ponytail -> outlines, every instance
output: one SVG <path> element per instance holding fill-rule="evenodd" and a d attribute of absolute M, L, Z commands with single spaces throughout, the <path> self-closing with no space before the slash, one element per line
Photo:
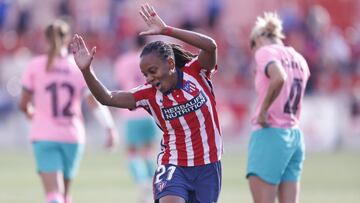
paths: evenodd
<path fill-rule="evenodd" d="M 52 64 L 56 55 L 58 54 L 59 46 L 59 41 L 57 36 L 56 36 L 57 34 L 55 26 L 53 24 L 49 26 L 48 27 L 46 30 L 46 35 L 50 46 L 48 51 L 47 56 L 46 70 L 49 71 L 51 70 Z"/>
<path fill-rule="evenodd" d="M 56 56 L 56 55 L 60 53 L 61 49 L 66 42 L 66 39 L 68 35 L 69 31 L 69 27 L 65 22 L 58 20 L 53 23 L 46 28 L 45 34 L 50 46 L 48 52 L 47 56 L 46 71 L 50 71 L 54 60 Z"/>
<path fill-rule="evenodd" d="M 175 60 L 175 66 L 179 68 L 180 68 L 184 67 L 186 63 L 190 62 L 192 59 L 196 57 L 197 56 L 188 51 L 184 49 L 179 45 L 175 44 L 170 44 L 171 47 L 173 51 Z"/>

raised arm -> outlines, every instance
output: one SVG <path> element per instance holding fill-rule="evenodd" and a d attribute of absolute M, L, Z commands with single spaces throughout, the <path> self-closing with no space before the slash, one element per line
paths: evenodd
<path fill-rule="evenodd" d="M 122 91 L 109 91 L 97 78 L 92 70 L 91 65 L 93 59 L 96 52 L 96 47 L 92 47 L 91 52 L 89 52 L 82 37 L 76 34 L 73 38 L 70 44 L 70 47 L 74 55 L 75 62 L 81 71 L 86 82 L 91 92 L 94 96 L 100 103 L 104 105 L 117 107 L 122 108 L 127 108 L 131 109 L 135 108 L 135 100 L 132 94 L 128 92 Z"/>
<path fill-rule="evenodd" d="M 201 49 L 198 58 L 200 65 L 204 68 L 209 70 L 213 69 L 217 62 L 217 45 L 215 41 L 208 36 L 195 32 L 169 26 L 158 16 L 154 8 L 148 5 L 141 6 L 140 14 L 148 26 L 148 30 L 140 33 L 140 35 L 165 35 L 170 36 L 185 42 L 198 48 Z"/>

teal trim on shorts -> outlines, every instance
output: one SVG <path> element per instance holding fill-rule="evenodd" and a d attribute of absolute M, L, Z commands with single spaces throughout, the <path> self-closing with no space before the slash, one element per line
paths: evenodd
<path fill-rule="evenodd" d="M 72 179 L 77 173 L 79 166 L 80 161 L 82 157 L 84 150 L 84 144 L 68 143 L 57 142 L 47 141 L 33 141 L 32 146 L 35 158 L 38 173 L 50 173 L 55 172 L 62 171 L 65 179 Z"/>
<path fill-rule="evenodd" d="M 303 136 L 301 130 L 297 128 L 286 129 L 276 128 L 263 128 L 252 132 L 248 149 L 248 155 L 247 172 L 246 177 L 253 176 L 251 175 L 257 176 L 267 183 L 275 185 L 288 181 L 295 182 L 300 181 L 304 158 L 305 148 Z"/>
<path fill-rule="evenodd" d="M 141 147 L 150 143 L 154 142 L 156 139 L 156 135 L 158 134 L 158 130 L 157 127 L 154 122 L 153 119 L 149 118 L 142 118 L 140 119 L 133 119 L 126 121 L 124 128 L 125 132 L 125 136 L 126 142 L 128 146 Z"/>

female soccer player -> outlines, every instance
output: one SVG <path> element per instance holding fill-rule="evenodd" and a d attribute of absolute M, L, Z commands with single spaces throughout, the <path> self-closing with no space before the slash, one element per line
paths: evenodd
<path fill-rule="evenodd" d="M 141 8 L 140 14 L 148 26 L 148 30 L 139 35 L 167 35 L 183 41 L 200 49 L 199 55 L 195 56 L 176 45 L 171 45 L 162 41 L 158 41 L 147 44 L 140 55 L 140 69 L 146 79 L 147 83 L 129 91 L 108 91 L 95 76 L 91 68 L 91 63 L 96 51 L 95 47 L 89 52 L 81 36 L 75 35 L 72 41 L 72 47 L 76 63 L 82 72 L 88 86 L 98 101 L 105 105 L 131 109 L 142 107 L 150 113 L 163 132 L 162 149 L 158 156 L 158 168 L 154 176 L 154 197 L 156 202 L 165 203 L 208 202 L 217 202 L 221 186 L 221 165 L 220 160 L 222 152 L 222 141 L 212 84 L 210 80 L 211 73 L 216 69 L 217 46 L 214 40 L 207 36 L 197 33 L 167 26 L 151 6 L 146 5 Z"/>
<path fill-rule="evenodd" d="M 85 133 L 81 109 L 81 98 L 85 95 L 86 84 L 72 57 L 67 53 L 69 40 L 69 27 L 65 22 L 58 20 L 46 28 L 46 35 L 49 45 L 49 50 L 47 54 L 35 57 L 29 64 L 25 71 L 22 79 L 23 89 L 20 102 L 20 108 L 27 117 L 32 123 L 30 135 L 38 172 L 41 178 L 46 195 L 46 203 L 71 203 L 69 192 L 70 185 L 76 173 L 83 152 L 85 140 Z M 107 108 L 102 106 L 93 98 L 87 89 L 87 98 L 97 118 L 106 127 L 109 136 L 107 140 L 107 147 L 113 147 L 117 140 L 116 133 L 111 115 Z"/>
<path fill-rule="evenodd" d="M 259 16 L 251 32 L 251 47 L 255 54 L 256 65 L 255 76 L 255 87 L 258 97 L 256 105 L 256 110 L 252 119 L 253 129 L 249 145 L 248 154 L 248 158 L 247 175 L 254 202 L 259 203 L 274 202 L 277 196 L 280 203 L 293 203 L 298 202 L 299 187 L 299 183 L 304 157 L 304 142 L 302 133 L 298 127 L 302 100 L 304 95 L 305 88 L 310 74 L 308 66 L 304 58 L 291 47 L 285 46 L 281 40 L 285 37 L 282 33 L 282 23 L 276 13 L 265 13 L 263 18 Z"/>

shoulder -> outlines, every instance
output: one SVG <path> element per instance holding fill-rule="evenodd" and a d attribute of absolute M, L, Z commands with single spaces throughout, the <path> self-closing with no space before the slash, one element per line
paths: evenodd
<path fill-rule="evenodd" d="M 294 54 L 296 57 L 299 62 L 300 60 L 301 66 L 304 69 L 308 76 L 310 75 L 310 71 L 308 65 L 308 64 L 304 56 L 292 47 L 291 46 L 291 50 L 293 50 Z"/>
<path fill-rule="evenodd" d="M 255 53 L 255 60 L 259 68 L 265 68 L 271 62 L 275 62 L 280 60 L 279 57 L 279 52 L 278 48 L 272 45 L 268 45 L 270 46 L 265 46 L 258 49 Z"/>
<path fill-rule="evenodd" d="M 182 71 L 190 75 L 196 76 L 197 75 L 203 75 L 201 76 L 208 78 L 206 79 L 211 79 L 213 75 L 217 72 L 217 65 L 215 65 L 215 68 L 211 70 L 208 70 L 204 68 L 201 66 L 199 60 L 198 62 L 198 57 L 196 57 L 194 58 L 186 64 L 185 65 L 183 68 L 181 68 Z"/>
<path fill-rule="evenodd" d="M 25 71 L 28 72 L 32 70 L 35 70 L 44 69 L 45 65 L 46 65 L 47 57 L 46 55 L 39 55 L 34 57 L 28 61 L 26 66 Z"/>
<path fill-rule="evenodd" d="M 156 91 L 156 89 L 150 84 L 145 83 L 147 84 L 140 85 L 134 88 L 133 88 L 130 90 L 129 91 L 134 94 L 135 93 L 139 93 L 139 92 L 151 94 L 151 93 L 155 93 Z"/>
<path fill-rule="evenodd" d="M 255 53 L 255 58 L 258 59 L 262 57 L 264 57 L 273 56 L 277 54 L 279 49 L 278 47 L 273 45 L 268 45 L 270 46 L 264 46 L 258 49 Z"/>
<path fill-rule="evenodd" d="M 145 84 L 138 86 L 128 91 L 134 95 L 136 101 L 140 101 L 138 100 L 153 98 L 156 93 L 157 90 L 151 85 L 149 84 Z"/>
<path fill-rule="evenodd" d="M 197 68 L 201 69 L 200 62 L 199 64 L 198 57 L 193 58 L 192 60 L 185 64 L 186 65 L 182 68 L 185 69 L 193 68 Z"/>
<path fill-rule="evenodd" d="M 185 64 L 185 66 L 181 68 L 182 71 L 187 73 L 189 74 L 193 73 L 194 75 L 194 73 L 199 74 L 199 72 L 203 69 L 200 64 L 198 60 L 198 57 L 193 58 L 192 60 Z"/>

